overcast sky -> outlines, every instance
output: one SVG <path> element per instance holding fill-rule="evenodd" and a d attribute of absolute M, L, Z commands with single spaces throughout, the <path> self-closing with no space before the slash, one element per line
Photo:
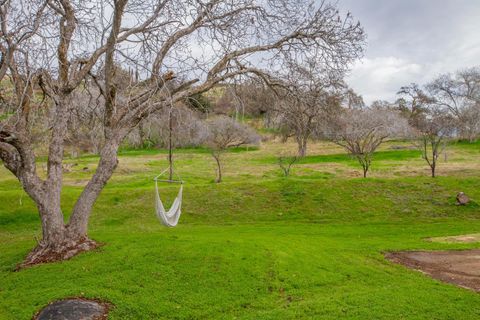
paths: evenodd
<path fill-rule="evenodd" d="M 339 7 L 343 10 L 348 10 L 361 22 L 368 36 L 368 44 L 364 59 L 356 63 L 347 81 L 353 89 L 362 95 L 367 105 L 376 99 L 394 100 L 397 92 L 401 86 L 414 82 L 422 84 L 440 74 L 471 66 L 480 65 L 480 0 L 338 0 Z"/>

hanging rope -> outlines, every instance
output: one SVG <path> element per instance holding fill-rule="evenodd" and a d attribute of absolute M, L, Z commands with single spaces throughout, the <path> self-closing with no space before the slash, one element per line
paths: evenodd
<path fill-rule="evenodd" d="M 172 139 L 173 125 L 172 112 L 173 108 L 173 104 L 170 104 L 169 115 L 169 152 L 168 156 L 169 166 L 169 179 L 172 180 L 173 180 L 173 152 Z"/>
<path fill-rule="evenodd" d="M 174 171 L 173 152 L 173 108 L 174 108 L 172 100 L 170 99 L 169 118 L 168 155 L 169 167 L 163 171 L 159 175 L 154 178 L 155 184 L 156 215 L 162 224 L 168 227 L 175 227 L 178 223 L 181 214 L 181 210 L 183 195 L 183 182 L 179 176 Z M 159 182 L 174 183 L 180 183 L 180 188 L 176 197 L 172 205 L 169 210 L 166 210 L 161 200 L 158 185 Z M 168 180 L 163 180 L 159 179 L 162 175 L 169 171 Z M 167 86 L 163 86 L 166 88 L 168 94 L 171 98 L 171 93 Z M 176 174 L 179 180 L 174 180 L 174 176 Z"/>

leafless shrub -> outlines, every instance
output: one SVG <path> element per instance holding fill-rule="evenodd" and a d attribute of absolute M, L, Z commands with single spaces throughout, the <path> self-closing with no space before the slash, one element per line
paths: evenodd
<path fill-rule="evenodd" d="M 283 173 L 285 177 L 289 177 L 291 169 L 294 164 L 298 162 L 301 158 L 298 154 L 294 155 L 288 155 L 282 154 L 277 157 L 278 164 Z"/>

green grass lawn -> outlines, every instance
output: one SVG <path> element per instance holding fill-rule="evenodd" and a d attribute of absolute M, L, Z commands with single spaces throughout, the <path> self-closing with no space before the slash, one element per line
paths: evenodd
<path fill-rule="evenodd" d="M 268 143 L 259 149 L 241 149 L 225 155 L 225 183 L 212 184 L 214 167 L 208 153 L 201 149 L 184 150 L 176 154 L 178 171 L 187 182 L 184 193 L 184 212 L 178 227 L 170 229 L 161 226 L 155 217 L 152 179 L 165 165 L 165 152 L 147 151 L 123 151 L 117 172 L 100 197 L 91 219 L 90 236 L 105 245 L 95 251 L 83 254 L 64 262 L 37 266 L 17 272 L 12 271 L 40 237 L 40 224 L 35 208 L 12 175 L 0 168 L 0 319 L 30 319 L 37 310 L 51 301 L 67 297 L 82 296 L 110 301 L 115 307 L 110 311 L 110 319 L 480 319 L 480 294 L 434 280 L 422 274 L 384 260 L 382 252 L 393 250 L 426 249 L 474 249 L 478 244 L 453 244 L 425 241 L 426 238 L 478 233 L 480 229 L 480 194 L 479 145 L 455 144 L 450 150 L 448 162 L 440 164 L 440 178 L 428 178 L 428 169 L 414 150 L 391 150 L 387 144 L 375 158 L 371 179 L 357 178 L 355 174 L 360 169 L 334 145 L 316 144 L 310 149 L 312 155 L 296 166 L 290 179 L 282 178 L 274 160 L 279 148 L 295 147 Z M 67 160 L 76 166 L 65 176 L 64 209 L 69 212 L 85 181 L 95 168 L 96 156 Z M 460 191 L 467 193 L 475 202 L 465 207 L 454 206 L 455 194 Z M 162 196 L 171 202 L 179 187 L 167 185 L 161 188 Z"/>

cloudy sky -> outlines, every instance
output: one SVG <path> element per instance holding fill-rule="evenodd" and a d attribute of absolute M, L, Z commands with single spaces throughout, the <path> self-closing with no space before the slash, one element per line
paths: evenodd
<path fill-rule="evenodd" d="M 359 93 L 363 96 L 366 104 L 378 99 L 394 100 L 397 92 L 401 86 L 414 82 L 422 84 L 440 74 L 471 66 L 480 65 L 480 0 L 337 0 L 341 9 L 350 11 L 362 24 L 368 35 L 368 46 L 363 60 L 356 63 L 348 79 L 348 83 Z"/>

